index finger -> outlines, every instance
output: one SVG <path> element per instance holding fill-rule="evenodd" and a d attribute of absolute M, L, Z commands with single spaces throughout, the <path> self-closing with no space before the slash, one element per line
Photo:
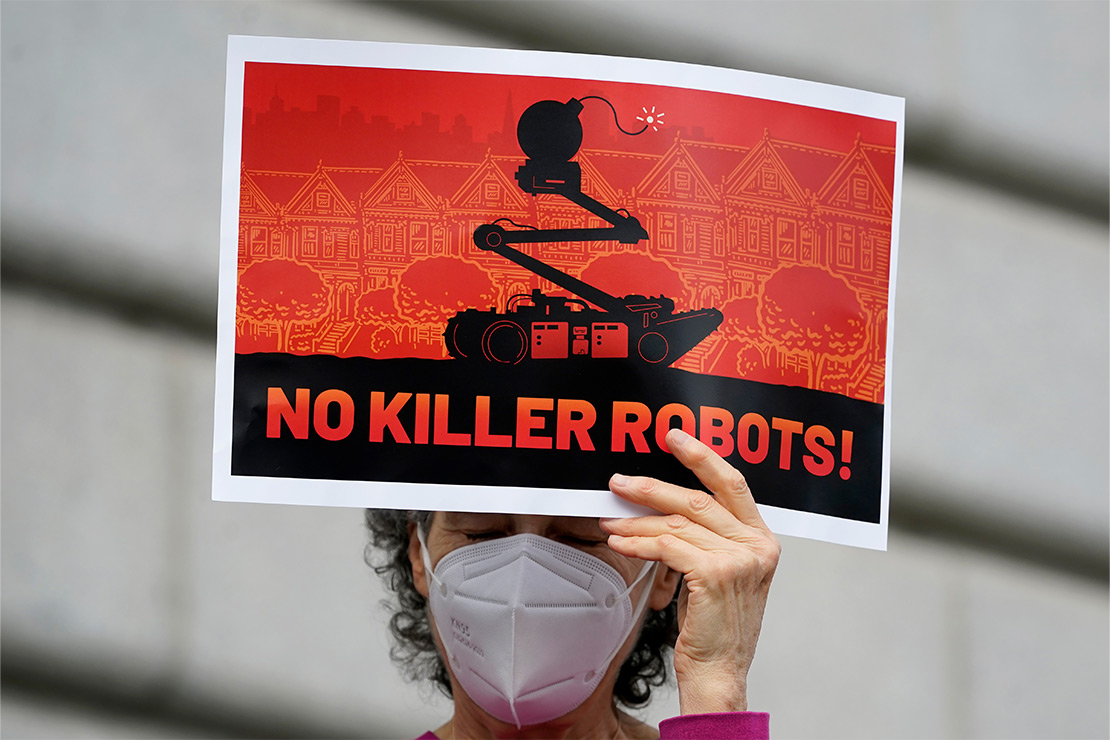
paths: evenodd
<path fill-rule="evenodd" d="M 717 501 L 743 523 L 764 531 L 769 531 L 757 507 L 745 477 L 710 448 L 699 440 L 676 427 L 667 433 L 666 444 L 681 463 L 693 472 L 707 489 L 715 495 Z"/>

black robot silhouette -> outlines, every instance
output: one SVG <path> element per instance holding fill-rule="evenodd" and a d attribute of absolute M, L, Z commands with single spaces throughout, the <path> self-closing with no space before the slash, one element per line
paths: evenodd
<path fill-rule="evenodd" d="M 571 160 L 581 147 L 583 131 L 579 117 L 584 101 L 597 95 L 566 101 L 545 100 L 532 104 L 518 119 L 517 139 L 527 159 L 514 175 L 520 188 L 529 194 L 550 193 L 560 195 L 612 225 L 598 228 L 538 229 L 524 226 L 508 230 L 498 224 L 507 218 L 477 227 L 473 236 L 477 248 L 498 254 L 585 300 L 544 295 L 539 289 L 511 297 L 505 311 L 468 309 L 450 318 L 443 336 L 449 353 L 453 358 L 512 365 L 527 361 L 627 359 L 668 367 L 720 326 L 723 314 L 715 308 L 675 313 L 673 300 L 664 296 L 628 295 L 619 299 L 509 245 L 568 241 L 636 243 L 650 236 L 634 216 L 612 210 L 581 191 L 581 165 Z"/>

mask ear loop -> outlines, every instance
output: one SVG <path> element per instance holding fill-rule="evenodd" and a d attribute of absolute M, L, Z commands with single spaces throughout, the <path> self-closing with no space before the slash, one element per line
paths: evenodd
<path fill-rule="evenodd" d="M 418 522 L 416 528 L 417 537 L 421 547 L 421 556 L 425 571 L 425 576 L 429 589 L 436 588 L 440 591 L 441 595 L 446 595 L 447 587 L 435 574 L 430 561 L 430 555 L 425 536 Z"/>
<path fill-rule="evenodd" d="M 607 670 L 638 621 L 646 605 L 651 588 L 649 584 L 639 596 L 633 610 L 629 625 L 616 645 L 603 663 L 603 670 Z M 621 600 L 630 595 L 631 591 L 650 573 L 654 573 L 659 563 L 654 561 L 646 561 L 637 576 L 627 588 L 614 598 L 611 604 L 607 598 L 605 606 L 609 608 L 613 607 Z"/>
<path fill-rule="evenodd" d="M 643 578 L 658 565 L 658 562 L 646 560 L 639 573 L 633 581 L 617 598 L 622 598 L 630 594 Z M 637 604 L 636 609 L 638 611 L 646 600 L 645 597 L 649 589 L 645 589 Z"/>

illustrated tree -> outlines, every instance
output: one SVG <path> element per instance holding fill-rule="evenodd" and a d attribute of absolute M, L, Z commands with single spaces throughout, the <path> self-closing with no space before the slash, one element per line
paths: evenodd
<path fill-rule="evenodd" d="M 387 357 L 404 356 L 399 334 L 401 322 L 395 302 L 395 291 L 393 287 L 386 287 L 363 294 L 356 303 L 355 316 L 363 328 L 357 336 L 360 343 L 360 349 L 370 356 Z"/>
<path fill-rule="evenodd" d="M 288 351 L 289 334 L 294 324 L 312 323 L 326 314 L 331 306 L 331 290 L 320 274 L 307 265 L 289 260 L 276 259 L 257 262 L 249 266 L 239 275 L 237 305 L 239 314 L 259 323 L 272 321 L 278 324 L 278 351 Z"/>
<path fill-rule="evenodd" d="M 728 374 L 737 373 L 739 377 L 760 380 L 765 379 L 769 344 L 758 319 L 759 300 L 753 295 L 748 297 L 730 299 L 720 306 L 723 317 L 719 330 L 729 345 L 729 349 L 723 353 L 711 372 Z"/>
<path fill-rule="evenodd" d="M 360 297 L 356 305 L 356 318 L 363 325 L 354 340 L 358 350 L 379 359 L 407 357 L 438 359 L 445 356 L 445 346 L 438 339 L 451 316 L 468 308 L 486 309 L 494 304 L 496 289 L 490 277 L 478 264 L 456 257 L 437 256 L 418 260 L 404 270 L 392 285 L 369 292 Z"/>
<path fill-rule="evenodd" d="M 495 296 L 495 287 L 488 273 L 475 263 L 455 257 L 438 256 L 424 259 L 415 262 L 402 272 L 396 284 L 394 302 L 400 316 L 415 323 L 430 323 L 443 324 L 453 315 L 468 308 L 489 308 L 493 303 Z"/>
<path fill-rule="evenodd" d="M 853 360 L 864 350 L 867 330 L 867 317 L 856 293 L 845 280 L 821 268 L 810 266 L 786 266 L 773 273 L 763 285 L 759 306 L 758 319 L 766 337 L 782 351 L 804 355 L 808 361 L 808 387 L 819 388 L 825 363 L 831 358 L 841 361 Z"/>
<path fill-rule="evenodd" d="M 355 309 L 356 319 L 363 324 L 374 324 L 397 319 L 397 310 L 394 300 L 394 288 L 386 287 L 364 293 L 357 301 Z"/>
<path fill-rule="evenodd" d="M 666 261 L 641 252 L 617 252 L 596 257 L 580 272 L 580 279 L 616 297 L 634 294 L 649 296 L 664 296 L 674 300 L 676 310 L 682 310 L 688 299 L 690 292 L 680 272 Z"/>

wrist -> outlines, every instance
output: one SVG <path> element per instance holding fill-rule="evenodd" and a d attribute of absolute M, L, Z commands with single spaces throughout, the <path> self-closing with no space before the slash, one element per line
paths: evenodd
<path fill-rule="evenodd" d="M 732 712 L 747 711 L 747 686 L 746 675 L 739 675 L 731 671 L 721 671 L 703 670 L 694 675 L 678 677 L 680 713 L 684 715 Z"/>

